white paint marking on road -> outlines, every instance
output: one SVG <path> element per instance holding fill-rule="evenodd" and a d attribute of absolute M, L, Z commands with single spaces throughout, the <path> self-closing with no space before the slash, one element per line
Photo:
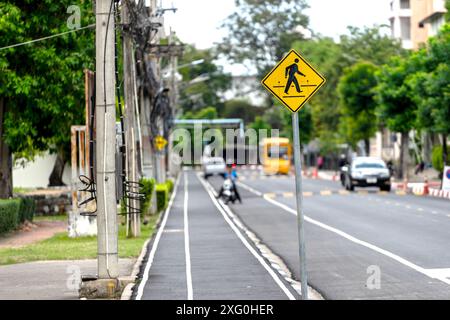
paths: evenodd
<path fill-rule="evenodd" d="M 193 292 L 192 277 L 191 267 L 190 244 L 189 236 L 188 213 L 188 179 L 187 174 L 188 173 L 184 172 L 184 236 L 185 248 L 186 270 L 187 292 L 187 300 L 193 300 Z"/>
<path fill-rule="evenodd" d="M 154 258 L 160 239 L 165 227 L 170 211 L 176 195 L 179 183 L 180 178 L 178 177 L 174 187 L 174 191 L 173 192 L 167 208 L 164 213 L 164 217 L 157 233 L 149 255 L 149 257 L 143 274 L 143 278 L 138 288 L 137 297 L 136 295 L 136 300 L 141 300 L 142 298 L 144 288 L 148 280 L 149 275 L 149 271 L 152 265 Z"/>
<path fill-rule="evenodd" d="M 418 208 L 417 210 L 422 212 L 423 211 L 425 210 L 422 208 Z"/>
<path fill-rule="evenodd" d="M 207 192 L 216 207 L 223 216 L 225 220 L 241 241 L 244 245 L 258 261 L 266 270 L 276 283 L 286 295 L 290 300 L 296 300 L 292 294 L 279 278 L 270 266 L 266 262 L 262 256 L 253 248 L 224 210 L 219 203 L 210 187 L 197 175 L 198 180 L 199 180 Z M 263 194 L 259 193 L 261 195 Z"/>
<path fill-rule="evenodd" d="M 389 251 L 354 237 L 338 229 L 325 224 L 309 217 L 305 215 L 305 221 L 320 227 L 341 236 L 350 241 L 370 249 L 381 254 L 386 256 L 410 268 L 431 278 L 439 280 L 449 285 L 450 285 L 450 279 L 441 276 L 437 273 L 430 272 L 426 269 L 419 266 Z M 276 206 L 277 206 L 294 215 L 298 215 L 297 214 L 296 210 L 291 208 L 284 204 L 272 199 L 265 197 L 262 198 Z"/>

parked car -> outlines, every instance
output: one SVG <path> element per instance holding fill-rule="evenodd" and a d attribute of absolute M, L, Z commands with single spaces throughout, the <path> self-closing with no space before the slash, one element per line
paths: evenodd
<path fill-rule="evenodd" d="M 353 191 L 355 187 L 379 187 L 383 191 L 391 191 L 391 174 L 386 164 L 382 159 L 373 157 L 355 157 L 350 164 L 341 168 L 341 182 L 346 189 L 350 191 Z"/>
<path fill-rule="evenodd" d="M 205 179 L 213 175 L 219 175 L 224 176 L 226 172 L 226 165 L 224 159 L 220 157 L 203 157 L 202 160 L 202 168 L 204 175 Z"/>

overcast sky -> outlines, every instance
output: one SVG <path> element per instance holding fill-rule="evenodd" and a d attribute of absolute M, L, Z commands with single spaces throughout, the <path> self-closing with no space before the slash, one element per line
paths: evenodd
<path fill-rule="evenodd" d="M 234 0 L 162 0 L 163 6 L 167 8 L 173 6 L 179 9 L 176 13 L 167 12 L 165 16 L 166 25 L 171 27 L 183 42 L 193 44 L 198 48 L 207 48 L 212 46 L 214 42 L 219 42 L 226 31 L 219 29 L 221 22 L 229 15 L 235 11 Z M 308 0 L 310 7 L 306 13 L 310 18 L 310 26 L 314 31 L 337 39 L 339 35 L 345 33 L 348 25 L 356 26 L 360 27 L 365 26 L 371 26 L 375 24 L 389 24 L 389 0 Z M 227 66 L 226 70 L 235 72 Z"/>

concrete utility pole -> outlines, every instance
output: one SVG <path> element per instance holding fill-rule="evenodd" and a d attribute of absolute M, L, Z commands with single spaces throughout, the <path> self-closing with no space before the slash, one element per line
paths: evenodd
<path fill-rule="evenodd" d="M 98 260 L 98 279 L 113 279 L 119 277 L 118 262 L 118 237 L 116 194 L 116 178 L 115 155 L 116 147 L 115 86 L 115 49 L 114 36 L 115 28 L 113 6 L 114 0 L 97 0 L 96 5 L 96 168 L 97 200 Z"/>
<path fill-rule="evenodd" d="M 132 56 L 134 53 L 132 41 L 130 34 L 127 32 L 123 32 L 123 55 L 124 77 L 125 120 L 127 161 L 127 178 L 132 182 L 138 182 L 136 152 L 135 130 L 134 130 L 136 122 L 134 108 L 134 83 L 135 79 L 133 77 L 133 60 Z M 127 213 L 129 218 L 131 232 L 131 236 L 136 237 L 140 236 L 140 214 L 135 212 L 139 209 L 140 202 L 134 199 L 128 199 L 128 206 L 132 209 L 127 209 Z M 121 10 L 122 22 L 126 30 L 129 23 L 130 23 L 127 5 L 123 2 Z M 132 192 L 137 191 L 137 186 L 131 185 Z"/>

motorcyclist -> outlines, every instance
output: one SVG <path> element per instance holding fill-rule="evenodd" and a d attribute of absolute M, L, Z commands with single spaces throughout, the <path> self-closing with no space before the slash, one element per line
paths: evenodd
<path fill-rule="evenodd" d="M 224 176 L 224 179 L 228 179 L 228 177 L 231 181 L 233 186 L 233 190 L 236 196 L 236 198 L 242 205 L 242 201 L 236 185 L 236 181 L 238 178 L 238 176 L 236 170 L 236 165 L 234 164 L 228 164 L 227 167 L 227 171 Z M 222 186 L 217 197 L 218 198 L 220 198 L 223 194 L 224 190 L 223 186 Z"/>

